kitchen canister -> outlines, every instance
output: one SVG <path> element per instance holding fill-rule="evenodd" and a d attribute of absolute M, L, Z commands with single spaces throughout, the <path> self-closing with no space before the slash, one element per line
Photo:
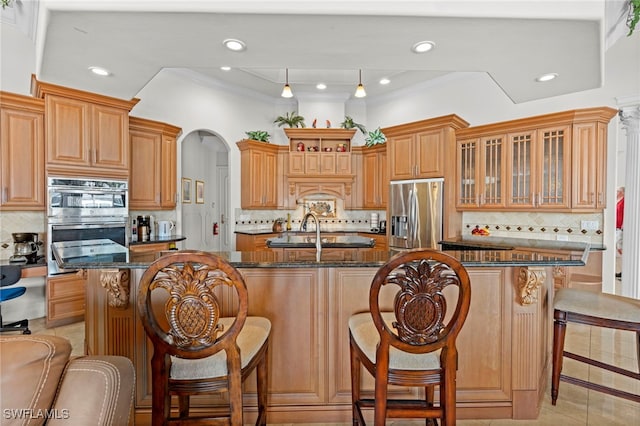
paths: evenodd
<path fill-rule="evenodd" d="M 377 213 L 371 213 L 370 217 L 370 221 L 371 229 L 374 230 L 378 230 L 379 228 L 379 214 Z"/>
<path fill-rule="evenodd" d="M 172 231 L 175 227 L 175 226 L 174 222 L 166 220 L 162 220 L 157 222 L 158 224 L 158 236 L 161 237 L 165 237 L 170 236 L 172 235 Z"/>

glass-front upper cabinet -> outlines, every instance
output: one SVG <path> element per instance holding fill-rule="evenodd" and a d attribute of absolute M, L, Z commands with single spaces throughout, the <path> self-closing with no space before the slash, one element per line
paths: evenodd
<path fill-rule="evenodd" d="M 561 126 L 509 134 L 508 172 L 509 180 L 507 207 L 512 208 L 568 208 L 570 203 L 569 195 L 570 175 L 569 171 L 571 131 L 569 126 Z"/>
<path fill-rule="evenodd" d="M 570 151 L 571 131 L 569 126 L 555 128 L 543 129 L 538 132 L 540 162 L 541 162 L 540 172 L 541 181 L 539 184 L 537 202 L 537 206 L 567 208 L 570 206 L 570 200 L 568 195 L 570 182 Z"/>
<path fill-rule="evenodd" d="M 457 154 L 460 180 L 458 190 L 456 207 L 465 209 L 472 208 L 496 208 L 505 206 L 505 183 L 503 177 L 503 169 L 506 157 L 505 140 L 504 135 L 499 135 L 467 140 L 458 140 L 457 145 Z"/>

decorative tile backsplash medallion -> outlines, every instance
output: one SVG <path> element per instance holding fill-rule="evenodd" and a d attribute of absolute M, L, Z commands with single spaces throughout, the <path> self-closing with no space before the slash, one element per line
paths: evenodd
<path fill-rule="evenodd" d="M 527 212 L 463 212 L 463 225 L 462 236 L 471 236 L 471 231 L 477 226 L 488 230 L 491 236 L 501 237 L 578 241 L 602 244 L 603 240 L 603 215 L 599 213 L 549 213 Z"/>

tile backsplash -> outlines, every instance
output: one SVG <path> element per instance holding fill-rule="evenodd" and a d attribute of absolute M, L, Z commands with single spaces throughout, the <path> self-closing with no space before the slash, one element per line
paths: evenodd
<path fill-rule="evenodd" d="M 604 216 L 600 213 L 572 213 L 506 212 L 480 211 L 478 212 L 464 212 L 462 235 L 467 236 L 471 235 L 471 231 L 477 226 L 487 229 L 491 236 L 502 237 L 576 241 L 602 244 L 603 240 Z"/>
<path fill-rule="evenodd" d="M 38 232 L 40 241 L 45 241 L 46 237 L 46 214 L 43 212 L 18 211 L 20 212 L 2 212 L 0 215 L 0 259 L 9 259 L 14 253 L 14 247 L 12 233 L 21 232 Z"/>
<path fill-rule="evenodd" d="M 235 231 L 244 231 L 260 229 L 271 229 L 275 220 L 279 218 L 284 219 L 286 224 L 287 213 L 291 215 L 292 230 L 298 230 L 302 219 L 307 210 L 304 205 L 298 205 L 296 209 L 286 210 L 251 210 L 235 209 Z M 386 216 L 386 211 L 362 210 L 344 210 L 344 200 L 336 199 L 336 212 L 334 217 L 327 217 L 319 216 L 322 230 L 324 231 L 352 229 L 355 231 L 362 230 L 369 230 L 371 227 L 370 223 L 371 213 L 378 213 L 380 220 L 384 220 Z M 314 196 L 313 199 L 320 199 L 322 196 Z"/>

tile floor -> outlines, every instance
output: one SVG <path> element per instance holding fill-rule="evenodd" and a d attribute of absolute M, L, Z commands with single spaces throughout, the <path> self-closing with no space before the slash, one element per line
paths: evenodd
<path fill-rule="evenodd" d="M 528 426 L 537 425 L 554 426 L 558 425 L 567 426 L 627 426 L 640 424 L 640 404 L 561 382 L 559 398 L 556 406 L 552 406 L 550 400 L 550 381 L 539 418 L 532 421 L 496 420 L 459 420 L 458 424 L 464 426 L 498 426 L 509 425 Z M 596 356 L 601 360 L 636 371 L 638 367 L 635 357 L 635 335 L 630 332 L 622 332 L 570 323 L 567 329 L 566 349 L 574 352 Z M 564 371 L 568 374 L 586 379 L 587 377 L 630 392 L 640 393 L 640 381 L 623 377 L 612 377 L 612 373 L 603 374 L 595 368 L 581 365 L 567 358 L 564 362 Z M 84 348 L 84 324 L 80 323 L 49 329 L 45 328 L 43 318 L 29 321 L 33 334 L 51 334 L 68 337 L 72 344 L 74 355 L 82 355 Z M 394 421 L 387 424 L 396 426 L 424 424 L 424 422 Z"/>

